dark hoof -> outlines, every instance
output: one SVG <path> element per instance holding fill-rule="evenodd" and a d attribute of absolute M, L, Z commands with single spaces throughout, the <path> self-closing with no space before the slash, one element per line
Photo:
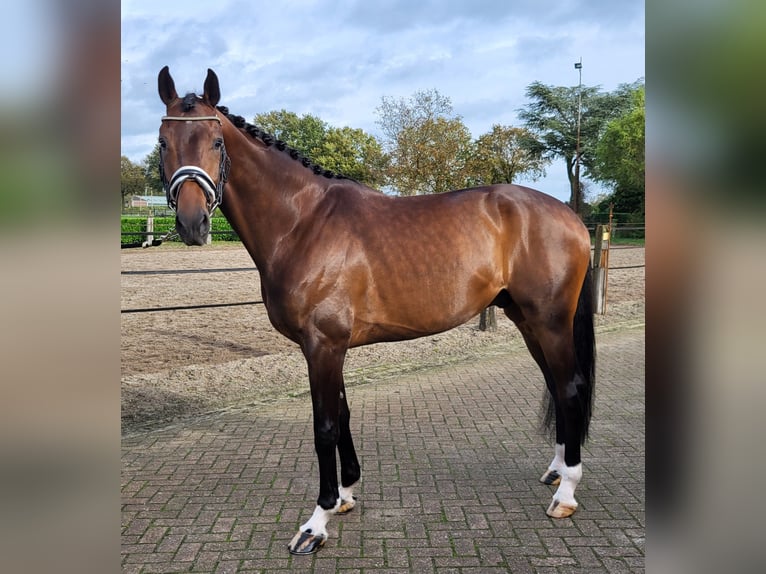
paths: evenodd
<path fill-rule="evenodd" d="M 312 533 L 299 531 L 288 545 L 288 549 L 291 554 L 298 555 L 308 555 L 316 553 L 325 543 L 328 537 L 324 535 L 315 535 Z"/>
<path fill-rule="evenodd" d="M 559 484 L 561 480 L 560 474 L 555 470 L 547 470 L 544 474 L 539 480 L 544 484 L 554 486 Z"/>
<path fill-rule="evenodd" d="M 336 513 L 339 514 L 346 514 L 352 511 L 356 504 L 356 497 L 351 496 L 353 497 L 347 500 L 342 500 L 340 505 Z"/>

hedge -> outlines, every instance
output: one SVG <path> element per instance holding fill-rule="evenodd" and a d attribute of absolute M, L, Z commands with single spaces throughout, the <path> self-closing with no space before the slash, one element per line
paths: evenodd
<path fill-rule="evenodd" d="M 137 242 L 145 237 L 146 225 L 147 216 L 121 216 L 121 242 L 124 244 Z M 211 221 L 211 230 L 214 240 L 219 241 L 239 241 L 239 239 L 232 229 L 228 221 L 223 216 L 214 216 Z M 171 230 L 175 228 L 175 217 L 154 217 L 154 231 L 155 239 Z"/>

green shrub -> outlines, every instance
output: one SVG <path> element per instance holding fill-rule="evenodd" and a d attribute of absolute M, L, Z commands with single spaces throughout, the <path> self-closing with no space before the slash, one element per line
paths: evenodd
<path fill-rule="evenodd" d="M 146 223 L 147 216 L 121 216 L 121 240 L 122 244 L 134 243 L 145 240 Z M 239 238 L 233 231 L 227 220 L 222 216 L 214 216 L 211 221 L 211 225 L 212 237 L 214 241 L 233 241 L 238 242 Z M 175 219 L 172 215 L 168 217 L 154 217 L 154 231 L 155 239 L 174 229 L 175 225 Z"/>

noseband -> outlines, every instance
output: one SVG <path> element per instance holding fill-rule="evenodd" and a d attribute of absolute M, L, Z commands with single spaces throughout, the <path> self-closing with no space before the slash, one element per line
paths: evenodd
<path fill-rule="evenodd" d="M 188 180 L 196 182 L 206 194 L 208 199 L 207 203 L 210 214 L 222 203 L 223 188 L 227 180 L 230 168 L 230 159 L 226 151 L 225 146 L 222 142 L 221 149 L 221 157 L 219 165 L 219 175 L 217 185 L 204 170 L 196 166 L 189 165 L 178 168 L 169 180 L 165 175 L 163 158 L 160 152 L 159 169 L 160 175 L 169 207 L 175 211 L 177 207 L 177 198 L 180 187 Z M 209 116 L 184 117 L 176 116 L 163 116 L 161 121 L 183 121 L 187 122 L 211 120 L 221 122 L 217 115 Z"/>

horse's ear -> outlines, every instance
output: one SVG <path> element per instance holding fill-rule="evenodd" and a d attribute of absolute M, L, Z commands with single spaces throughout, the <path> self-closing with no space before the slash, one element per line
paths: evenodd
<path fill-rule="evenodd" d="M 178 97 L 173 80 L 169 72 L 169 66 L 164 66 L 160 72 L 158 78 L 158 89 L 161 100 L 168 106 Z"/>
<path fill-rule="evenodd" d="M 206 79 L 204 85 L 204 90 L 203 97 L 212 107 L 216 107 L 220 99 L 220 91 L 218 77 L 212 69 L 208 69 Z"/>

